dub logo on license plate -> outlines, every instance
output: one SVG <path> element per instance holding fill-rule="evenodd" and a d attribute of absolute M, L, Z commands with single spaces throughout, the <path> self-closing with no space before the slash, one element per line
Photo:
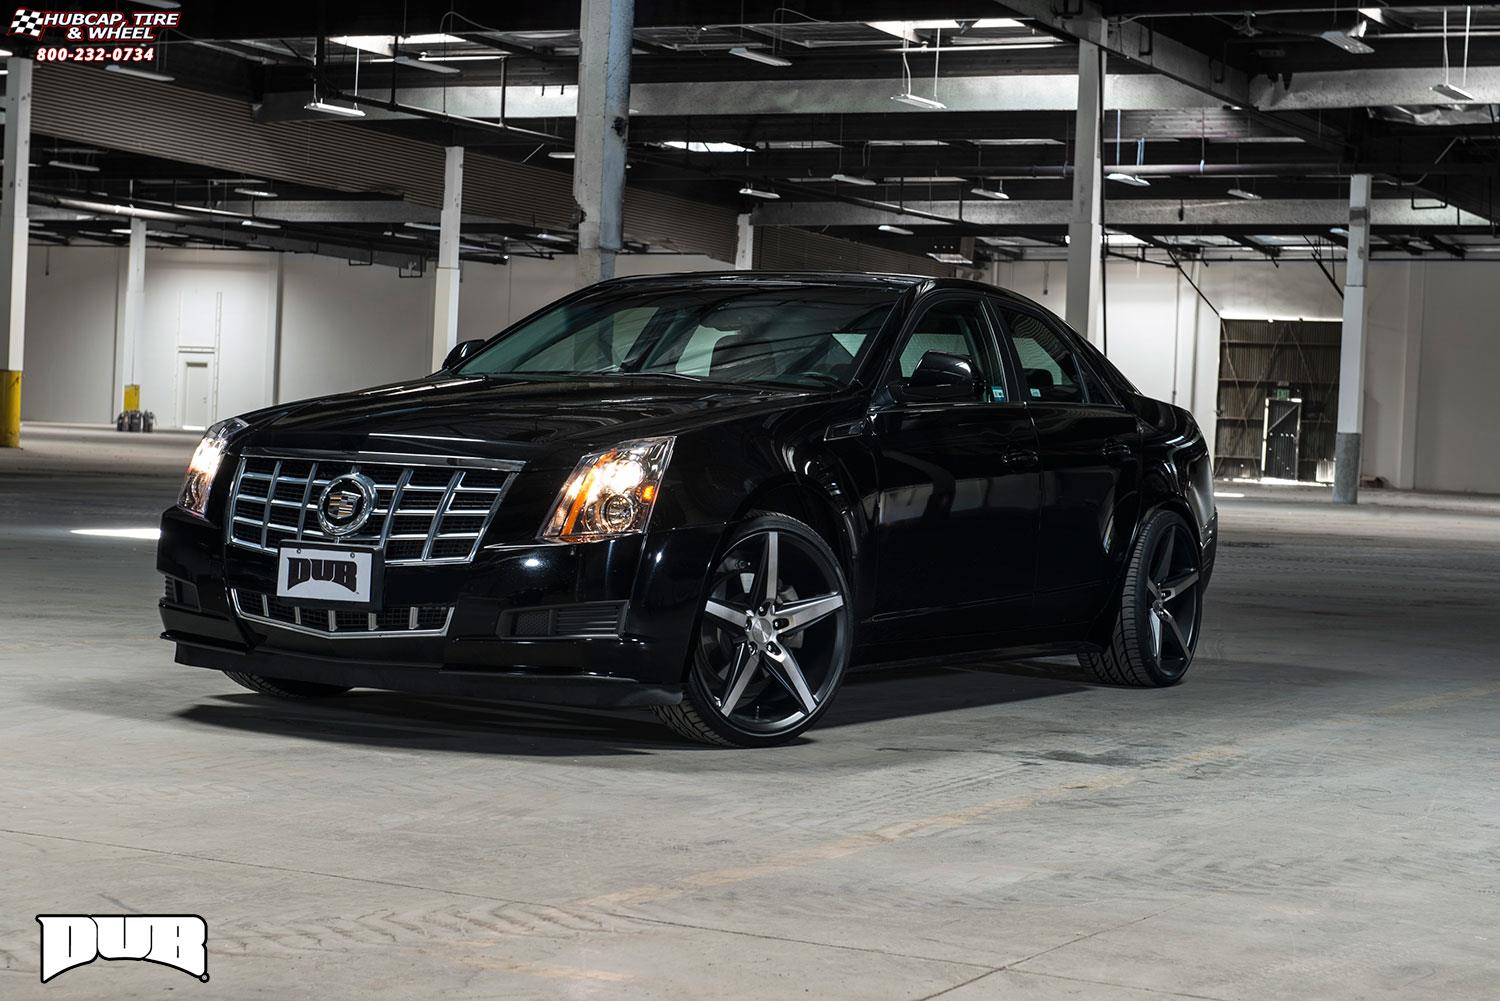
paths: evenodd
<path fill-rule="evenodd" d="M 375 553 L 367 551 L 286 546 L 280 550 L 278 562 L 277 596 L 281 598 L 322 603 L 368 605 L 372 603 L 377 566 Z"/>

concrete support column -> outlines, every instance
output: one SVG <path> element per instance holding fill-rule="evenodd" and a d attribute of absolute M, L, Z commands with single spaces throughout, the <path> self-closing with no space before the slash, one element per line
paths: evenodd
<path fill-rule="evenodd" d="M 755 231 L 751 221 L 752 217 L 748 212 L 737 215 L 737 235 L 735 259 L 735 270 L 753 270 Z"/>
<path fill-rule="evenodd" d="M 439 252 L 435 286 L 432 350 L 432 369 L 440 369 L 448 353 L 457 345 L 460 286 L 460 236 L 461 228 L 464 149 L 460 145 L 445 148 L 444 192 L 440 213 Z"/>
<path fill-rule="evenodd" d="M 3 190 L 0 200 L 0 447 L 20 447 L 21 377 L 23 365 L 28 265 L 28 236 L 29 164 L 31 133 L 32 63 L 28 58 L 9 58 L 3 105 L 5 116 Z"/>
<path fill-rule="evenodd" d="M 615 258 L 623 241 L 623 203 L 629 107 L 630 61 L 635 0 L 581 0 L 578 109 L 575 122 L 574 197 L 580 213 L 577 272 L 580 286 L 611 278 L 615 272 Z"/>
<path fill-rule="evenodd" d="M 130 234 L 127 251 L 124 297 L 118 328 L 116 406 L 125 410 L 142 409 L 137 372 L 137 359 L 143 333 L 145 309 L 145 270 L 146 224 L 144 219 L 132 218 L 129 223 Z"/>
<path fill-rule="evenodd" d="M 1078 84 L 1074 152 L 1073 196 L 1070 216 L 1065 321 L 1097 346 L 1101 344 L 1102 243 L 1103 229 L 1101 216 L 1100 91 L 1103 68 L 1103 56 L 1099 46 L 1081 40 L 1078 44 Z"/>
<path fill-rule="evenodd" d="M 1351 176 L 1348 234 L 1347 273 L 1345 283 L 1341 345 L 1338 414 L 1335 453 L 1334 503 L 1357 504 L 1361 467 L 1361 451 L 1367 318 L 1366 311 L 1366 275 L 1369 252 L 1371 175 L 1362 174 Z"/>

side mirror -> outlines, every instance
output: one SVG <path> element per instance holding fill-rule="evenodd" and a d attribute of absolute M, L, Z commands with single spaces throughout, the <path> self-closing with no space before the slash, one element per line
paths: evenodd
<path fill-rule="evenodd" d="M 460 342 L 448 353 L 443 362 L 443 369 L 451 371 L 478 351 L 486 342 L 481 339 L 473 339 Z"/>
<path fill-rule="evenodd" d="M 904 399 L 926 401 L 954 401 L 973 400 L 977 398 L 977 384 L 974 370 L 969 357 L 936 351 L 928 351 L 922 356 L 914 373 L 901 387 L 901 395 Z"/>

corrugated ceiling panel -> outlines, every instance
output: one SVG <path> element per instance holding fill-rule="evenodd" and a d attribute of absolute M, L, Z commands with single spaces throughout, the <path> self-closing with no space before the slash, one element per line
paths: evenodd
<path fill-rule="evenodd" d="M 256 122 L 244 102 L 181 87 L 120 76 L 105 77 L 95 69 L 61 64 L 37 64 L 34 86 L 33 127 L 38 133 L 270 179 L 359 193 L 381 193 L 433 208 L 440 206 L 443 165 L 442 147 L 339 121 Z M 469 152 L 465 159 L 464 211 L 525 225 L 571 227 L 575 220 L 570 178 L 566 174 Z M 626 237 L 729 261 L 734 255 L 735 221 L 734 211 L 652 191 L 628 189 L 625 210 Z"/>
<path fill-rule="evenodd" d="M 757 227 L 755 234 L 755 267 L 760 270 L 785 271 L 846 271 L 951 276 L 952 268 L 925 258 L 790 227 Z"/>

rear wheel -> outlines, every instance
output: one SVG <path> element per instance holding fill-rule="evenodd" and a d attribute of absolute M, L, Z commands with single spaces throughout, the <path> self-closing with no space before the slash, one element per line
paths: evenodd
<path fill-rule="evenodd" d="M 850 653 L 852 634 L 847 582 L 829 545 L 809 526 L 783 515 L 769 514 L 751 519 L 736 530 L 712 571 L 681 704 L 654 708 L 657 716 L 679 734 L 697 741 L 734 746 L 769 746 L 789 741 L 812 725 L 826 709 L 841 684 Z"/>
<path fill-rule="evenodd" d="M 300 700 L 326 698 L 341 695 L 349 691 L 348 687 L 288 679 L 272 678 L 256 674 L 233 671 L 224 671 L 226 676 L 241 686 L 257 693 L 290 700 Z"/>
<path fill-rule="evenodd" d="M 1128 569 L 1109 645 L 1104 650 L 1080 655 L 1080 662 L 1102 682 L 1141 687 L 1166 686 L 1179 682 L 1191 665 L 1201 629 L 1203 580 L 1198 545 L 1186 521 L 1174 511 L 1160 509 L 1150 515 L 1139 537 Z"/>

